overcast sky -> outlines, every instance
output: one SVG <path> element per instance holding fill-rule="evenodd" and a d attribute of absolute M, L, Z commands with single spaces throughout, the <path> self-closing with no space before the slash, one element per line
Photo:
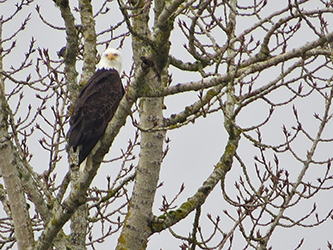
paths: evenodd
<path fill-rule="evenodd" d="M 162 196 L 166 195 L 171 200 L 178 191 L 181 185 L 185 183 L 185 189 L 176 204 L 179 205 L 195 193 L 198 188 L 211 172 L 221 156 L 227 140 L 227 135 L 223 126 L 223 117 L 220 111 L 203 118 L 197 119 L 195 123 L 175 130 L 169 131 L 166 136 L 170 138 L 170 150 L 162 165 L 160 180 L 164 185 L 158 189 L 154 206 L 154 213 L 159 216 Z M 8 25 L 4 27 L 4 36 L 10 34 L 11 30 L 18 27 L 27 13 L 32 12 L 32 19 L 23 33 L 19 35 L 15 53 L 5 62 L 7 67 L 12 64 L 18 65 L 25 51 L 32 36 L 37 40 L 37 46 L 49 49 L 51 56 L 56 57 L 56 52 L 66 44 L 64 31 L 53 31 L 41 23 L 32 4 L 19 16 Z M 298 244 L 301 238 L 305 237 L 305 249 L 326 249 L 327 241 L 333 242 L 333 237 L 331 231 L 333 225 L 331 219 L 323 226 L 310 230 L 301 228 L 289 229 L 277 229 L 272 238 L 269 245 L 273 245 L 273 249 L 294 249 Z M 236 215 L 235 211 L 224 201 L 219 186 L 212 193 L 203 207 L 201 220 L 205 236 L 211 233 L 212 227 L 205 215 L 210 212 L 214 218 L 218 215 L 222 218 L 221 226 L 225 231 L 234 224 L 221 212 L 226 209 L 232 214 Z M 283 143 L 282 125 L 286 125 L 287 129 L 296 124 L 293 114 L 292 105 L 277 110 L 271 122 L 262 131 L 264 140 L 268 143 Z M 308 98 L 294 102 L 299 111 L 301 120 L 306 128 L 313 133 L 316 132 L 318 123 L 313 117 L 314 113 L 322 114 L 324 102 L 315 94 Z M 315 199 L 303 201 L 300 205 L 286 213 L 297 219 L 311 210 L 314 202 L 318 205 L 319 216 L 324 217 L 333 206 L 333 199 L 326 197 L 332 197 L 332 191 L 319 193 Z M 241 126 L 252 126 L 263 121 L 267 115 L 269 107 L 260 101 L 252 104 L 239 116 L 238 121 Z M 195 92 L 168 97 L 164 100 L 167 107 L 164 113 L 166 117 L 182 111 L 184 107 L 193 103 L 198 98 Z M 135 131 L 129 119 L 113 144 L 110 154 L 105 158 L 110 159 L 120 154 L 120 148 L 126 148 L 128 139 L 133 138 Z M 168 231 L 152 236 L 148 245 L 148 250 L 165 249 L 179 249 L 180 241 L 170 239 Z M 48 161 L 48 156 L 38 154 L 41 150 L 38 140 L 41 135 L 37 133 L 34 136 L 35 142 L 31 141 L 31 151 L 35 155 L 31 163 L 35 167 L 37 172 L 43 172 Z M 59 12 L 52 1 L 36 1 L 41 7 L 41 11 L 47 20 L 59 26 L 63 25 Z M 185 60 L 191 60 L 181 45 L 187 42 L 176 27 L 171 39 L 171 53 Z M 105 176 L 117 173 L 119 162 L 101 166 L 92 186 L 106 187 Z M 241 140 L 239 147 L 239 153 L 250 169 L 254 167 L 253 157 L 260 153 L 245 140 Z M 233 199 L 237 193 L 234 184 L 242 173 L 240 166 L 236 161 L 226 180 L 228 193 Z M 170 71 L 173 75 L 173 84 L 201 79 L 198 73 L 186 74 L 170 67 Z M 127 38 L 122 49 L 123 61 L 123 70 L 128 73 L 132 65 L 131 40 Z M 291 173 L 291 177 L 295 177 L 301 167 L 288 154 L 280 159 L 281 165 Z M 119 11 L 113 8 L 107 17 L 108 21 L 97 20 L 97 32 L 120 20 Z M 193 214 L 172 228 L 179 234 L 186 236 L 190 233 Z M 303 29 L 298 38 L 292 39 L 296 46 L 315 39 L 315 34 Z M 300 137 L 295 146 L 300 156 L 304 157 L 311 144 L 304 138 Z M 257 83 L 262 85 L 278 75 L 279 67 L 262 75 Z M 267 14 L 286 5 L 288 1 L 274 1 L 270 0 L 266 9 Z M 252 17 L 244 17 L 244 20 L 239 20 L 240 25 L 237 30 L 239 32 L 251 26 L 256 19 Z M 106 243 L 99 245 L 98 249 L 113 249 L 116 244 L 117 237 L 109 237 Z M 315 168 L 308 173 L 307 180 L 314 182 L 320 172 L 325 170 L 321 168 Z M 24 102 L 39 105 L 32 92 L 27 92 Z M 272 98 L 280 101 L 288 98 L 288 93 L 280 90 Z M 330 146 L 322 147 L 321 154 L 318 158 L 328 157 L 332 155 Z M 68 167 L 65 158 L 63 170 L 59 170 L 58 181 L 60 182 Z M 240 249 L 244 244 L 238 234 L 239 245 Z M 333 132 L 327 132 L 327 138 L 333 138 Z M 99 6 L 100 1 L 94 1 L 94 7 Z M 111 44 L 112 47 L 118 47 L 118 41 Z M 6 16 L 1 5 L 1 15 Z M 332 31 L 332 22 L 328 27 Z M 6 10 L 13 1 L 6 5 Z M 99 53 L 104 50 L 100 46 Z M 322 74 L 332 74 L 327 71 Z M 78 71 L 82 72 L 79 65 Z"/>

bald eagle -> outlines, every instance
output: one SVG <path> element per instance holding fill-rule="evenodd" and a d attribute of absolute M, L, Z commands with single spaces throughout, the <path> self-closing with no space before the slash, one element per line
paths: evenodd
<path fill-rule="evenodd" d="M 108 124 L 112 118 L 124 94 L 124 89 L 120 77 L 120 73 L 122 65 L 122 58 L 120 53 L 117 49 L 109 48 L 104 51 L 98 64 L 96 71 L 81 90 L 78 97 L 74 103 L 74 107 L 72 115 L 69 122 L 70 124 L 68 145 L 75 151 L 79 148 L 79 165 L 84 161 L 104 133 Z"/>

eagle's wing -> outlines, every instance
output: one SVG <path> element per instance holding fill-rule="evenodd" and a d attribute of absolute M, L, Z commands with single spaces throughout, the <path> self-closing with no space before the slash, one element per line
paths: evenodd
<path fill-rule="evenodd" d="M 97 70 L 82 90 L 74 104 L 73 114 L 70 120 L 69 142 L 69 146 L 72 146 L 75 151 L 78 146 L 80 148 L 79 159 L 79 164 L 87 157 L 100 138 L 104 133 L 109 121 L 111 120 L 118 106 L 120 101 L 124 94 L 124 90 L 118 72 L 115 70 Z"/>

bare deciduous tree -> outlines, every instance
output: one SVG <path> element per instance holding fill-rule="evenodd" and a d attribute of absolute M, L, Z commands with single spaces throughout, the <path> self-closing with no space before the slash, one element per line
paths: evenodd
<path fill-rule="evenodd" d="M 169 231 L 170 242 L 175 240 L 182 249 L 270 249 L 278 244 L 273 239 L 278 229 L 301 228 L 325 230 L 333 212 L 331 201 L 319 202 L 317 197 L 332 196 L 332 100 L 333 96 L 332 79 L 333 38 L 332 27 L 333 6 L 330 0 L 246 1 L 235 0 L 169 1 L 82 1 L 55 0 L 39 4 L 32 0 L 20 0 L 14 6 L 11 0 L 1 2 L 0 31 L 0 166 L 3 183 L 0 187 L 0 199 L 4 210 L 0 222 L 0 246 L 4 249 L 97 249 L 110 239 L 119 239 L 113 246 L 117 249 L 146 249 L 148 243 L 158 232 Z M 73 163 L 76 156 L 66 145 L 68 122 L 72 109 L 71 105 L 95 69 L 99 52 L 110 46 L 132 51 L 133 59 L 125 58 L 128 67 L 122 74 L 122 80 L 126 87 L 126 93 L 104 135 L 92 152 L 83 172 Z M 204 156 L 187 174 L 198 189 L 192 196 L 184 197 L 185 183 L 172 199 L 163 194 L 159 215 L 153 212 L 157 188 L 162 186 L 160 172 L 163 160 L 168 158 L 169 143 L 174 130 L 191 130 L 191 124 L 216 115 L 224 117 L 223 131 L 227 136 L 225 141 L 215 140 L 216 134 L 207 123 L 204 135 L 211 135 L 211 148 L 219 148 L 220 159 L 211 167 Z M 118 157 L 107 155 L 125 121 L 134 134 Z M 195 93 L 196 99 L 188 98 L 188 104 L 170 111 L 165 103 L 170 99 L 185 93 Z M 223 193 L 217 198 L 224 201 L 216 217 L 211 214 L 213 208 L 207 200 L 215 189 Z M 210 173 L 203 183 L 195 181 L 194 176 L 201 175 L 203 169 L 210 169 Z M 304 237 L 299 236 L 290 248 L 299 249 L 306 245 Z M 105 177 L 101 174 L 101 165 L 110 165 L 112 174 Z M 53 39 L 60 38 L 67 44 L 54 46 Z M 184 219 L 183 232 L 177 232 L 173 226 L 182 224 Z M 48 28 L 47 34 L 40 35 L 38 27 Z M 330 239 L 325 239 L 328 249 L 333 249 Z M 48 36 L 47 43 L 42 43 L 43 36 Z M 159 245 L 160 249 L 170 249 L 166 245 Z M 194 134 L 193 144 L 200 135 Z M 70 228 L 63 227 L 69 221 Z"/>

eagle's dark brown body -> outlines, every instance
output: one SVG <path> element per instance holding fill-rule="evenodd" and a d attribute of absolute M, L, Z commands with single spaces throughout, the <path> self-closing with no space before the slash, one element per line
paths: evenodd
<path fill-rule="evenodd" d="M 74 108 L 73 113 L 70 119 L 69 142 L 69 146 L 73 146 L 74 152 L 79 147 L 79 165 L 86 158 L 104 133 L 109 122 L 112 118 L 124 94 L 124 91 L 118 71 L 113 69 L 108 70 L 104 69 L 98 69 L 82 89 L 74 104 Z"/>

